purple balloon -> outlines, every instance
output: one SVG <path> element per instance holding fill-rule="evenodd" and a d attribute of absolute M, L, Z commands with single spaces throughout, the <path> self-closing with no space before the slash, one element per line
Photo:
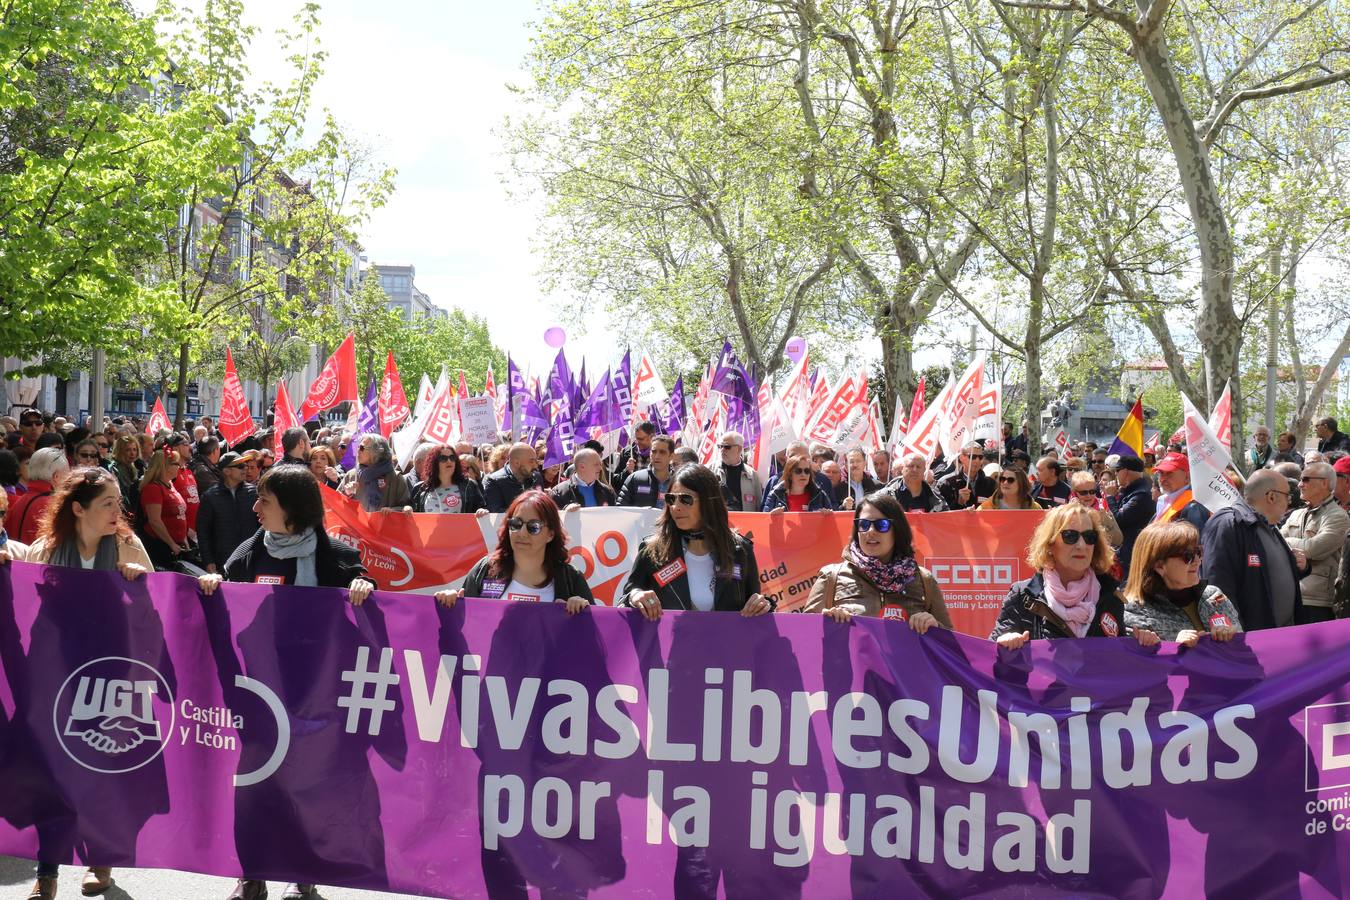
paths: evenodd
<path fill-rule="evenodd" d="M 561 327 L 553 326 L 546 330 L 544 334 L 545 343 L 552 348 L 560 348 L 564 345 L 566 338 L 565 332 Z"/>
<path fill-rule="evenodd" d="M 798 337 L 791 337 L 787 343 L 785 349 L 786 355 L 793 364 L 797 364 L 806 350 L 806 342 L 804 338 Z"/>

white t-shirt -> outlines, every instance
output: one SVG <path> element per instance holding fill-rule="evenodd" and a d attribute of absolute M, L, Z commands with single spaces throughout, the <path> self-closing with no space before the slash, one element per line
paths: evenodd
<path fill-rule="evenodd" d="M 96 557 L 85 558 L 81 555 L 80 557 L 82 569 L 91 570 L 94 568 Z"/>
<path fill-rule="evenodd" d="M 555 587 L 552 581 L 543 587 L 530 586 L 513 579 L 508 585 L 502 599 L 510 601 L 543 602 L 553 602 L 555 598 Z"/>
<path fill-rule="evenodd" d="M 711 553 L 700 555 L 694 554 L 686 548 L 683 555 L 687 570 L 686 576 L 689 584 L 691 602 L 694 608 L 701 611 L 711 611 L 714 606 L 714 576 L 715 570 L 714 559 Z"/>

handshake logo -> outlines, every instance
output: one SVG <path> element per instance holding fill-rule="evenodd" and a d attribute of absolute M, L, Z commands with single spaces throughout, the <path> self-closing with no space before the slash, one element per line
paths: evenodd
<path fill-rule="evenodd" d="M 1350 702 L 1307 706 L 1304 711 L 1304 730 L 1308 751 L 1304 789 L 1311 792 L 1350 787 Z"/>
<path fill-rule="evenodd" d="M 172 733 L 174 703 L 168 684 L 158 671 L 145 663 L 121 657 L 106 657 L 86 663 L 68 677 L 57 696 L 53 712 L 53 723 L 64 750 L 76 763 L 92 771 L 109 774 L 131 771 L 147 764 L 161 753 L 167 736 Z"/>

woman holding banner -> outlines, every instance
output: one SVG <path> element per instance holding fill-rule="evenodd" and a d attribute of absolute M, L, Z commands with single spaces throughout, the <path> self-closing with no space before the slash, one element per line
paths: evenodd
<path fill-rule="evenodd" d="M 1052 508 L 1035 531 L 1028 548 L 1027 563 L 1038 572 L 1030 579 L 1012 585 L 989 638 L 1010 649 L 1021 648 L 1028 640 L 1048 638 L 1117 637 L 1125 633 L 1123 602 L 1117 590 L 1118 584 L 1109 574 L 1115 558 L 1104 531 L 1087 509 L 1076 503 Z M 1157 642 L 1141 635 L 1141 645 Z"/>
<path fill-rule="evenodd" d="M 636 608 L 650 621 L 658 621 L 664 609 L 737 612 L 748 618 L 773 611 L 775 604 L 758 592 L 759 572 L 751 541 L 731 529 L 719 478 L 703 465 L 685 465 L 676 471 L 665 497 L 665 506 L 657 523 L 657 533 L 641 541 L 633 567 L 622 587 L 620 605 Z M 811 468 L 802 455 L 791 458 L 787 470 L 795 485 L 802 478 L 795 470 Z"/>
<path fill-rule="evenodd" d="M 1200 536 L 1194 526 L 1183 520 L 1151 524 L 1141 532 L 1135 545 L 1125 596 L 1125 622 L 1136 636 L 1153 635 L 1158 639 L 1193 647 L 1204 634 L 1220 641 L 1227 641 L 1242 630 L 1237 610 L 1219 588 L 1208 585 L 1198 578 L 1201 565 Z"/>
<path fill-rule="evenodd" d="M 465 475 L 460 457 L 451 446 L 442 444 L 434 446 L 425 454 L 419 474 L 421 480 L 413 492 L 411 504 L 415 512 L 440 513 L 473 513 L 487 507 L 481 490 L 477 482 Z"/>
<path fill-rule="evenodd" d="M 1010 464 L 1000 470 L 997 478 L 998 492 L 977 507 L 981 510 L 1032 510 L 1041 508 L 1031 497 L 1031 486 L 1027 475 L 1020 467 Z"/>
<path fill-rule="evenodd" d="M 844 561 L 824 567 L 801 612 L 819 612 L 839 623 L 848 623 L 855 615 L 906 620 L 915 632 L 922 634 L 935 625 L 951 630 L 952 626 L 938 583 L 930 571 L 919 566 L 914 557 L 912 534 L 900 502 L 889 492 L 877 492 L 865 496 L 855 513 L 852 538 L 844 553 Z"/>
<path fill-rule="evenodd" d="M 583 575 L 569 563 L 566 533 L 562 526 L 559 510 L 553 500 L 543 491 L 533 489 L 516 496 L 500 521 L 495 549 L 475 565 L 465 577 L 462 589 L 436 591 L 436 602 L 451 608 L 464 596 L 537 602 L 565 602 L 568 614 L 575 614 L 596 602 Z"/>
<path fill-rule="evenodd" d="M 763 504 L 763 512 L 832 511 L 833 507 L 829 495 L 816 483 L 809 458 L 804 454 L 789 456 L 785 464 L 783 477 L 765 497 Z"/>
<path fill-rule="evenodd" d="M 37 538 L 26 555 L 29 561 L 55 566 L 120 572 L 129 582 L 155 570 L 143 545 L 129 527 L 123 515 L 121 494 L 117 476 L 101 468 L 87 467 L 67 473 L 59 483 L 44 511 Z M 39 861 L 37 869 L 37 881 L 29 898 L 56 897 L 57 863 Z M 87 896 L 105 892 L 112 884 L 111 867 L 90 865 L 82 881 L 82 892 Z M 91 848 L 95 859 L 98 855 L 98 849 Z"/>

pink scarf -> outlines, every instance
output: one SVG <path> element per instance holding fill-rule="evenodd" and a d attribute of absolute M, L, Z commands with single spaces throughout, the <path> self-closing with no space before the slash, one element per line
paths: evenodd
<path fill-rule="evenodd" d="M 1100 583 L 1094 572 L 1090 570 L 1077 580 L 1066 585 L 1054 568 L 1045 568 L 1042 573 L 1047 605 L 1070 626 L 1076 637 L 1084 637 L 1094 617 L 1100 594 Z"/>

